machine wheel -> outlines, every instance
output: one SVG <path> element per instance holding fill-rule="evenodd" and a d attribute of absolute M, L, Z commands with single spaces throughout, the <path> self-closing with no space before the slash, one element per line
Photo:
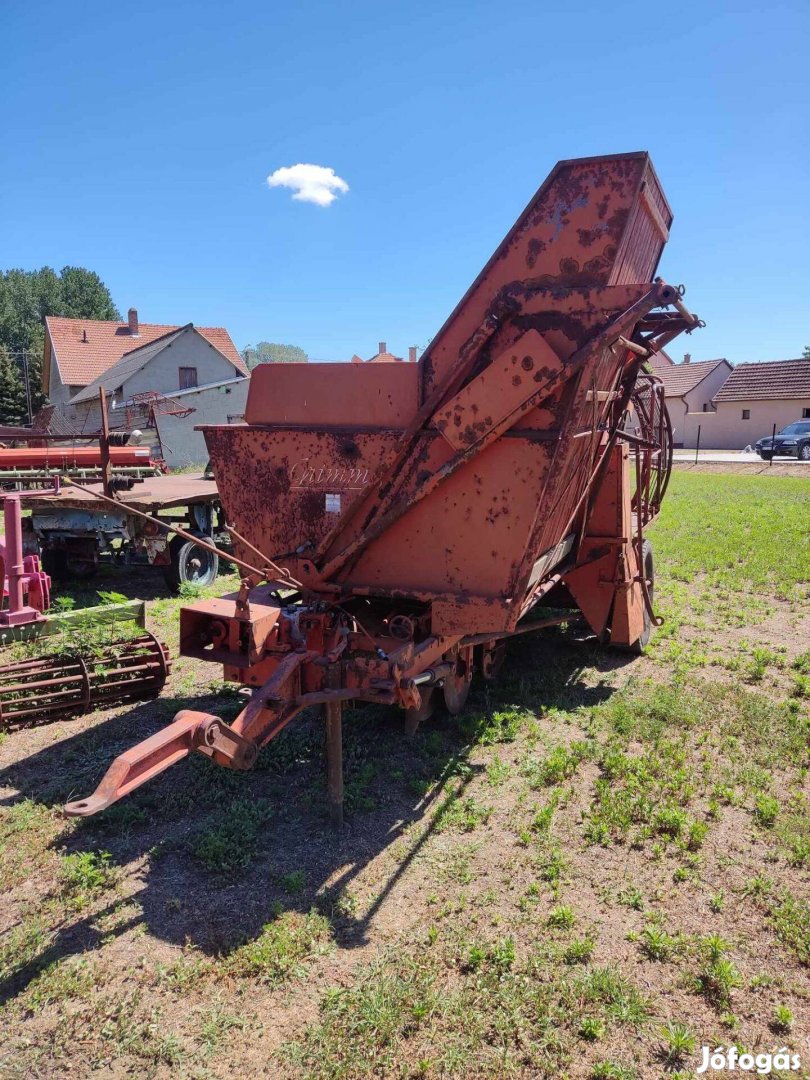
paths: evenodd
<path fill-rule="evenodd" d="M 471 684 L 464 670 L 457 670 L 455 674 L 445 677 L 443 681 L 443 697 L 446 710 L 451 715 L 458 715 L 463 709 L 468 697 Z"/>
<path fill-rule="evenodd" d="M 762 451 L 760 455 L 763 461 L 770 461 L 773 456 L 772 452 Z"/>
<path fill-rule="evenodd" d="M 72 553 L 66 549 L 64 564 L 66 575 L 69 578 L 80 580 L 88 580 L 94 577 L 98 571 L 98 564 L 97 559 L 88 559 Z"/>
<path fill-rule="evenodd" d="M 213 584 L 217 576 L 219 567 L 219 557 L 215 554 L 179 536 L 174 536 L 170 542 L 169 547 L 171 562 L 164 569 L 164 575 L 167 585 L 176 592 L 183 583 L 203 587 Z"/>
<path fill-rule="evenodd" d="M 73 579 L 78 580 L 88 580 L 95 576 L 98 570 L 97 559 L 85 558 L 67 548 L 45 547 L 41 549 L 41 561 L 43 569 L 53 578 L 57 580 Z"/>
<path fill-rule="evenodd" d="M 41 563 L 43 570 L 53 578 L 57 580 L 64 580 L 67 576 L 66 559 L 64 550 L 48 546 L 42 546 L 40 553 Z"/>
<path fill-rule="evenodd" d="M 435 694 L 435 687 L 430 687 L 421 692 L 422 703 L 419 708 L 410 708 L 405 710 L 405 724 L 406 730 L 409 735 L 414 735 L 422 722 L 430 718 L 435 711 L 436 707 Z"/>
<path fill-rule="evenodd" d="M 651 603 L 654 603 L 655 581 L 654 561 L 652 544 L 646 539 L 642 546 L 642 569 L 648 584 L 648 590 Z M 637 655 L 642 655 L 652 635 L 652 620 L 645 604 L 644 617 L 644 626 L 641 636 L 629 647 L 629 651 Z"/>
<path fill-rule="evenodd" d="M 804 461 L 810 461 L 810 442 L 805 442 L 799 446 L 797 455 L 799 460 Z"/>

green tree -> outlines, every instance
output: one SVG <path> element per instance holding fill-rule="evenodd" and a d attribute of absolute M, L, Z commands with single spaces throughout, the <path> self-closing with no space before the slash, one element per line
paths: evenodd
<path fill-rule="evenodd" d="M 27 419 L 26 394 L 18 366 L 11 358 L 8 351 L 4 346 L 0 345 L 0 424 L 13 425 L 23 425 Z"/>
<path fill-rule="evenodd" d="M 41 391 L 41 367 L 44 345 L 44 318 L 48 315 L 105 320 L 120 320 L 121 316 L 114 304 L 108 289 L 95 272 L 79 267 L 65 266 L 58 275 L 50 266 L 31 271 L 13 269 L 0 273 L 0 344 L 7 348 L 13 359 L 27 358 L 33 410 L 38 409 L 45 399 Z"/>
<path fill-rule="evenodd" d="M 302 348 L 292 345 L 287 345 L 265 342 L 260 342 L 254 346 L 247 346 L 242 353 L 245 362 L 250 370 L 263 363 L 308 363 L 308 355 Z"/>
<path fill-rule="evenodd" d="M 810 359 L 810 345 L 806 346 L 805 345 L 804 351 L 803 349 L 802 357 L 806 359 Z"/>

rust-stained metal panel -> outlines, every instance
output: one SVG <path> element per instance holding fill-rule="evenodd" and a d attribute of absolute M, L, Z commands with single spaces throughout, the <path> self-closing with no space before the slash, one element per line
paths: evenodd
<path fill-rule="evenodd" d="M 643 190 L 652 187 L 657 208 L 660 190 L 646 151 L 608 157 L 585 158 L 559 162 L 500 245 L 425 352 L 422 361 L 425 394 L 434 387 L 496 303 L 505 308 L 514 283 L 571 287 L 583 287 L 651 281 L 666 239 L 662 236 L 649 244 L 645 235 L 641 251 L 635 244 L 644 230 L 635 213 Z M 639 230 L 627 229 L 635 220 Z M 668 206 L 664 212 L 671 222 Z"/>
<path fill-rule="evenodd" d="M 352 365 L 311 363 L 307 364 L 263 364 L 253 370 L 244 420 L 249 424 L 303 425 L 310 427 L 319 425 L 382 428 L 404 427 L 417 411 L 419 375 L 417 365 L 402 363 Z"/>
<path fill-rule="evenodd" d="M 458 450 L 476 443 L 488 432 L 508 419 L 529 411 L 532 396 L 541 391 L 562 369 L 560 358 L 537 331 L 532 329 L 523 334 L 512 347 L 502 354 L 469 383 L 437 413 L 435 424 L 453 448 Z"/>

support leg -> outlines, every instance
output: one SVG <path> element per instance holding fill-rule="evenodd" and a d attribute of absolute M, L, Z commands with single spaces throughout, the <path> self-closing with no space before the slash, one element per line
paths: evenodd
<path fill-rule="evenodd" d="M 328 802 L 330 817 L 333 827 L 337 830 L 341 829 L 343 824 L 343 797 L 342 722 L 342 703 L 338 701 L 325 703 L 324 708 L 326 735 Z"/>

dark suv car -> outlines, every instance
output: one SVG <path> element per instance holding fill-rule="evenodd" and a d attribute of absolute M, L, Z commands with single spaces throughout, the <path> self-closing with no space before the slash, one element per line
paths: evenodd
<path fill-rule="evenodd" d="M 775 456 L 794 456 L 803 461 L 810 461 L 810 420 L 792 423 L 776 434 L 775 438 L 765 437 L 756 442 L 755 449 L 758 455 L 764 460 L 769 460 Z"/>

